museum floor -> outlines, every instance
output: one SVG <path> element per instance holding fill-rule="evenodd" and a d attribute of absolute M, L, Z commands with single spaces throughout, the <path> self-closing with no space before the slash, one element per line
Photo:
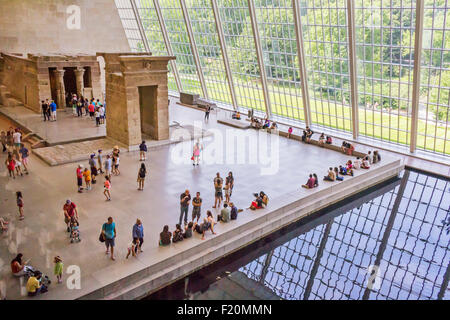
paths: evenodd
<path fill-rule="evenodd" d="M 9 230 L 0 234 L 1 289 L 9 300 L 23 297 L 24 288 L 19 285 L 19 280 L 10 275 L 9 262 L 17 252 L 23 252 L 25 259 L 31 258 L 30 264 L 52 277 L 53 256 L 60 255 L 66 268 L 72 265 L 79 266 L 81 271 L 81 290 L 68 290 L 65 285 L 53 282 L 48 293 L 35 298 L 42 299 L 72 299 L 84 296 L 119 279 L 127 277 L 159 262 L 171 263 L 170 258 L 197 247 L 204 246 L 215 238 L 251 221 L 257 216 L 267 214 L 263 211 L 243 211 L 238 220 L 227 224 L 219 224 L 216 229 L 217 237 L 208 233 L 204 242 L 198 235 L 187 241 L 162 248 L 157 245 L 158 237 L 163 225 L 168 224 L 172 231 L 179 218 L 179 196 L 187 187 L 193 194 L 199 190 L 203 199 L 202 219 L 207 210 L 213 210 L 214 217 L 218 212 L 211 208 L 213 204 L 213 179 L 218 171 L 223 177 L 231 170 L 235 178 L 235 186 L 231 200 L 240 208 L 248 207 L 252 199 L 252 193 L 263 190 L 271 198 L 268 210 L 277 203 L 288 202 L 294 197 L 306 199 L 313 192 L 328 192 L 329 184 L 323 183 L 314 191 L 301 188 L 309 173 L 317 173 L 319 178 L 325 174 L 328 167 L 346 163 L 348 157 L 339 153 L 280 137 L 278 146 L 272 145 L 272 170 L 262 176 L 261 168 L 270 168 L 270 162 L 263 165 L 253 164 L 231 164 L 211 163 L 193 167 L 190 161 L 191 141 L 158 148 L 150 152 L 146 163 L 149 173 L 144 191 L 138 191 L 136 181 L 137 171 L 140 165 L 137 152 L 122 153 L 120 165 L 121 175 L 112 179 L 112 201 L 106 203 L 101 184 L 96 184 L 91 191 L 80 194 L 76 193 L 75 163 L 51 167 L 36 157 L 31 155 L 31 174 L 14 180 L 7 177 L 5 166 L 0 166 L 0 188 L 7 191 L 1 194 L 2 207 L 1 216 L 11 221 Z M 81 243 L 71 244 L 63 222 L 62 207 L 66 199 L 71 199 L 78 207 L 80 217 Z M 116 241 L 116 261 L 112 261 L 105 254 L 105 248 L 98 240 L 99 229 L 109 215 L 115 219 L 118 235 Z M 144 252 L 137 258 L 125 259 L 128 244 L 131 240 L 131 229 L 137 217 L 142 220 L 145 232 Z M 170 120 L 186 124 L 202 123 L 203 113 L 171 103 Z M 227 134 L 236 134 L 236 129 L 217 124 L 214 113 L 208 125 L 203 123 L 204 129 L 217 129 L 217 134 L 221 133 L 225 147 Z M 14 193 L 21 190 L 24 197 L 25 221 L 18 221 Z M 219 141 L 211 142 L 212 138 L 208 137 L 201 141 L 205 147 L 204 153 L 213 158 L 211 151 Z M 223 161 L 234 159 L 236 149 L 224 151 Z M 400 158 L 390 155 L 383 158 L 383 165 Z M 249 130 L 247 135 L 256 139 L 258 135 L 256 131 Z M 179 259 L 189 262 L 192 257 L 182 254 Z M 108 290 L 120 291 L 123 282 Z M 99 295 L 108 298 L 109 294 L 105 291 Z M 356 176 L 347 180 L 355 179 L 363 173 L 359 171 Z M 257 150 L 264 155 L 268 150 Z M 211 242 L 211 248 L 219 244 Z M 0 156 L 3 162 L 5 155 Z"/>

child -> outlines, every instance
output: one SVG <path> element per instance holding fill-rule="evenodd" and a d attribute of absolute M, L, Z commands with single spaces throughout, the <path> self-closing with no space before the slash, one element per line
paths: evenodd
<path fill-rule="evenodd" d="M 23 220 L 24 218 L 23 208 L 24 204 L 23 197 L 21 191 L 17 191 L 16 193 L 17 201 L 17 205 L 19 209 L 19 220 Z"/>
<path fill-rule="evenodd" d="M 106 200 L 106 201 L 110 201 L 111 199 L 110 191 L 111 187 L 111 184 L 109 176 L 105 176 L 104 189 L 104 194 L 107 199 Z"/>
<path fill-rule="evenodd" d="M 293 131 L 293 128 L 291 127 L 288 128 L 288 133 L 287 138 L 290 139 L 290 137 Z"/>
<path fill-rule="evenodd" d="M 340 165 L 339 166 L 339 173 L 342 175 L 347 175 L 347 169 L 344 167 Z"/>
<path fill-rule="evenodd" d="M 115 176 L 116 175 L 120 175 L 119 166 L 120 159 L 118 154 L 114 156 L 113 155 L 114 168 L 113 168 Z"/>
<path fill-rule="evenodd" d="M 19 156 L 17 156 L 15 162 L 15 167 L 17 175 L 23 176 L 23 174 L 21 168 L 22 164 L 19 160 Z"/>
<path fill-rule="evenodd" d="M 104 173 L 102 169 L 103 158 L 102 157 L 102 150 L 100 149 L 99 148 L 98 153 L 97 160 L 99 172 L 102 174 Z"/>
<path fill-rule="evenodd" d="M 363 169 L 369 169 L 370 167 L 369 157 L 365 157 L 362 162 L 361 167 Z"/>
<path fill-rule="evenodd" d="M 55 264 L 54 269 L 54 273 L 56 276 L 58 283 L 62 283 L 63 265 L 62 260 L 59 256 L 55 256 L 57 257 L 54 257 L 54 262 Z"/>
<path fill-rule="evenodd" d="M 14 180 L 15 178 L 15 170 L 16 162 L 13 157 L 11 153 L 10 154 L 9 152 L 8 157 L 5 162 L 6 165 L 8 169 L 9 175 L 11 178 L 12 176 Z"/>
<path fill-rule="evenodd" d="M 326 139 L 326 144 L 332 144 L 332 140 L 331 136 L 327 136 Z"/>
<path fill-rule="evenodd" d="M 29 174 L 28 169 L 28 162 L 29 152 L 28 150 L 22 142 L 19 152 L 21 155 L 22 164 L 24 167 L 26 175 L 27 174 Z"/>
<path fill-rule="evenodd" d="M 230 199 L 230 192 L 231 190 L 229 185 L 227 183 L 227 186 L 226 184 L 224 188 L 225 192 L 225 203 L 229 203 Z"/>
<path fill-rule="evenodd" d="M 374 151 L 373 154 L 373 159 L 372 163 L 374 164 L 381 161 L 381 156 L 380 156 L 378 151 Z"/>
<path fill-rule="evenodd" d="M 128 252 L 126 256 L 126 258 L 127 260 L 130 254 L 131 253 L 133 257 L 136 257 L 138 253 L 136 252 L 136 248 L 137 248 L 139 244 L 139 240 L 137 238 L 136 243 L 136 245 L 132 240 L 128 246 Z"/>
<path fill-rule="evenodd" d="M 344 179 L 344 178 L 339 176 L 339 171 L 337 167 L 334 168 L 336 179 L 336 180 L 341 181 L 345 180 Z"/>
<path fill-rule="evenodd" d="M 90 190 L 91 188 L 91 173 L 89 169 L 87 168 L 85 168 L 83 174 L 85 181 L 86 186 L 86 190 Z"/>
<path fill-rule="evenodd" d="M 180 224 L 176 224 L 176 229 L 173 234 L 172 241 L 174 243 L 181 241 L 185 238 L 183 238 L 183 233 Z"/>
<path fill-rule="evenodd" d="M 319 142 L 318 140 L 319 145 L 323 147 L 325 143 L 325 137 L 324 133 L 322 133 L 319 138 Z"/>
<path fill-rule="evenodd" d="M 98 108 L 96 108 L 96 110 L 94 114 L 96 122 L 96 125 L 97 127 L 100 126 L 100 113 Z"/>
<path fill-rule="evenodd" d="M 146 159 L 147 147 L 145 141 L 141 141 L 143 142 L 139 145 L 140 155 L 140 161 L 145 161 Z"/>
<path fill-rule="evenodd" d="M 361 165 L 361 161 L 359 157 L 356 157 L 358 158 L 354 161 L 353 166 L 354 169 L 360 169 Z"/>

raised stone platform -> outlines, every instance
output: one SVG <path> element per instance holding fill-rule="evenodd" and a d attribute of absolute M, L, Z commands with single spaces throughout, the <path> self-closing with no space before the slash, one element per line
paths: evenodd
<path fill-rule="evenodd" d="M 242 119 L 243 120 L 229 119 L 217 119 L 217 122 L 223 124 L 237 128 L 244 129 L 250 128 L 251 126 L 248 122 Z"/>

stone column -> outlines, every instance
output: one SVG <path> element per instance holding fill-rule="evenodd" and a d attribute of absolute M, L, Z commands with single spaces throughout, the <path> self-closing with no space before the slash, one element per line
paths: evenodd
<path fill-rule="evenodd" d="M 75 71 L 76 80 L 77 94 L 78 99 L 82 96 L 84 96 L 84 72 L 85 72 L 84 68 L 77 68 Z"/>
<path fill-rule="evenodd" d="M 55 69 L 56 81 L 57 100 L 56 104 L 57 103 L 58 108 L 66 108 L 65 93 L 64 78 L 63 78 L 65 70 L 61 69 L 57 69 L 56 71 Z"/>

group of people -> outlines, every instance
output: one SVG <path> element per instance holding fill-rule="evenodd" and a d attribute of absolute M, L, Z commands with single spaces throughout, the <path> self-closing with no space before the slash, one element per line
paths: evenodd
<path fill-rule="evenodd" d="M 24 173 L 29 174 L 28 166 L 29 162 L 29 151 L 21 141 L 22 137 L 22 131 L 18 128 L 11 128 L 6 133 L 3 130 L 0 135 L 3 148 L 3 152 L 7 152 L 7 157 L 5 161 L 5 164 L 8 170 L 9 176 L 15 179 L 16 175 L 19 176 L 23 176 Z"/>
<path fill-rule="evenodd" d="M 265 129 L 269 132 L 272 130 L 277 130 L 278 128 L 277 122 L 269 120 L 270 119 L 266 116 L 263 121 L 258 120 L 256 117 L 252 116 L 250 120 L 251 122 L 251 127 L 257 129 Z"/>
<path fill-rule="evenodd" d="M 54 100 L 51 100 L 47 99 L 44 101 L 43 99 L 41 102 L 41 110 L 43 115 L 44 121 L 55 121 L 57 120 L 56 115 L 57 105 Z"/>
<path fill-rule="evenodd" d="M 70 104 L 71 104 L 74 116 L 83 117 L 83 110 L 85 116 L 89 116 L 91 120 L 96 120 L 96 126 L 100 126 L 100 125 L 105 123 L 105 105 L 100 102 L 100 99 L 96 99 L 92 98 L 90 100 L 86 98 L 82 97 L 78 98 L 76 94 L 73 94 Z"/>

